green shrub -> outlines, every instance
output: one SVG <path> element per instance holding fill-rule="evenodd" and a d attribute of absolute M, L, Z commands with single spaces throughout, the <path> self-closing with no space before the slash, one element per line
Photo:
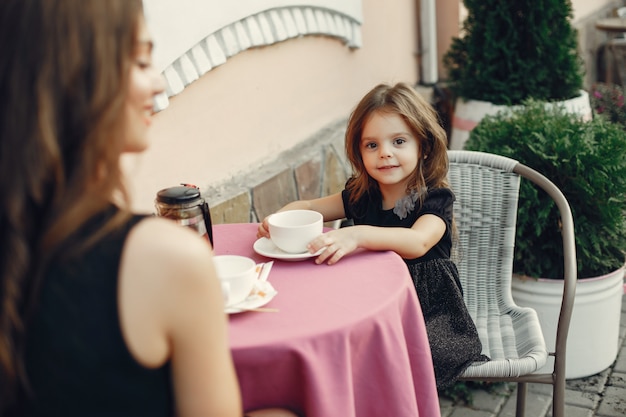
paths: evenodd
<path fill-rule="evenodd" d="M 505 397 L 509 397 L 516 384 L 511 383 L 499 382 L 471 381 L 458 381 L 451 386 L 446 388 L 439 393 L 440 396 L 447 398 L 455 404 L 465 404 L 471 406 L 473 405 L 474 397 L 474 393 L 478 391 L 484 391 L 490 394 L 496 394 Z"/>
<path fill-rule="evenodd" d="M 583 62 L 579 55 L 576 30 L 571 26 L 572 8 L 570 0 L 518 0 L 512 1 L 490 0 L 463 0 L 468 12 L 461 31 L 461 37 L 454 38 L 449 49 L 444 56 L 444 66 L 447 70 L 449 87 L 457 97 L 508 105 L 519 104 L 529 98 L 547 101 L 570 99 L 577 96 L 582 86 Z"/>
<path fill-rule="evenodd" d="M 548 111 L 541 102 L 528 101 L 509 112 L 485 117 L 471 133 L 465 148 L 508 156 L 538 171 L 554 182 L 568 199 L 573 213 L 579 278 L 603 275 L 623 266 L 626 249 L 626 220 L 625 213 L 626 181 L 626 132 L 618 125 L 600 117 L 586 123 L 558 106 Z M 548 195 L 538 189 L 529 181 L 523 180 L 521 185 L 514 264 L 514 272 L 529 276 L 559 279 L 563 278 L 560 227 L 557 209 Z"/>

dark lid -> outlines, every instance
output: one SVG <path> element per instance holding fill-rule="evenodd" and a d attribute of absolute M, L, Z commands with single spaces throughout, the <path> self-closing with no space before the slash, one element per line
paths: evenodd
<path fill-rule="evenodd" d="M 157 194 L 157 201 L 161 203 L 170 204 L 183 204 L 188 203 L 200 198 L 200 193 L 199 189 L 194 187 L 180 186 L 172 187 L 160 190 Z"/>

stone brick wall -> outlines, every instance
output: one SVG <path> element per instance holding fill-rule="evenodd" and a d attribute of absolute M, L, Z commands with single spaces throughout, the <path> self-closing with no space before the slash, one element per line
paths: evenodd
<path fill-rule="evenodd" d="M 255 167 L 221 184 L 211 185 L 201 193 L 209 204 L 213 224 L 257 222 L 276 211 L 289 202 L 300 199 L 309 199 L 328 195 L 342 190 L 351 170 L 344 151 L 344 137 L 347 120 L 343 119 L 331 124 L 317 133 L 302 144 L 278 155 L 272 160 Z"/>

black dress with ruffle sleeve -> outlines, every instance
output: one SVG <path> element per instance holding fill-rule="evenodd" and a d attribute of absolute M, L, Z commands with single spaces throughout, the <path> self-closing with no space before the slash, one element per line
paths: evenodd
<path fill-rule="evenodd" d="M 355 225 L 370 225 L 384 227 L 411 227 L 419 217 L 425 214 L 432 214 L 441 218 L 446 224 L 446 232 L 439 242 L 424 256 L 414 259 L 404 259 L 410 272 L 420 303 L 426 325 L 438 390 L 452 385 L 463 372 L 472 362 L 489 360 L 481 354 L 482 346 L 474 323 L 465 305 L 457 267 L 450 258 L 453 240 L 453 205 L 455 197 L 452 191 L 446 187 L 428 190 L 421 207 L 418 200 L 415 208 L 402 219 L 391 209 L 382 210 L 382 196 L 369 193 L 365 195 L 355 204 L 349 204 L 349 190 L 342 191 L 342 196 L 346 217 L 353 221 Z"/>

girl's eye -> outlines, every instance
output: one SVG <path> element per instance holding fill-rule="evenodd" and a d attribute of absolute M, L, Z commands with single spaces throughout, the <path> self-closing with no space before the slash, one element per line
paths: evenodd
<path fill-rule="evenodd" d="M 400 145 L 406 142 L 407 141 L 403 138 L 398 138 L 394 139 L 394 144 L 399 145 Z"/>
<path fill-rule="evenodd" d="M 366 143 L 364 147 L 367 149 L 375 149 L 377 147 L 376 143 L 372 142 L 368 142 L 370 143 Z"/>

